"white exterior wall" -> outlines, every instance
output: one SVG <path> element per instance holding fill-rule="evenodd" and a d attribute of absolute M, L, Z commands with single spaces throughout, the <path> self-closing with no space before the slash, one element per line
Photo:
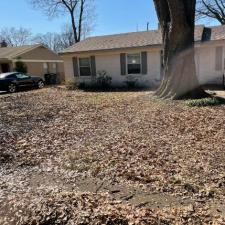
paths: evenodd
<path fill-rule="evenodd" d="M 71 57 L 67 57 L 65 58 L 64 59 L 64 65 L 65 77 L 65 81 L 68 82 L 74 82 L 74 75 L 73 66 L 73 62 Z"/>
<path fill-rule="evenodd" d="M 128 76 L 131 76 L 137 79 L 137 85 L 148 87 L 157 86 L 160 81 L 160 51 L 156 51 L 158 52 L 148 52 L 147 56 L 148 64 L 148 74 L 144 75 L 143 74 L 131 75 L 121 75 L 120 64 L 120 54 L 111 55 L 105 56 L 96 56 L 96 65 L 97 71 L 105 70 L 112 78 L 112 84 L 116 86 L 121 86 L 125 85 L 125 81 L 126 81 Z"/>
<path fill-rule="evenodd" d="M 96 67 L 96 71 L 106 71 L 108 75 L 112 77 L 112 86 L 126 86 L 125 80 L 126 81 L 128 76 L 131 76 L 137 79 L 137 85 L 145 87 L 153 87 L 159 85 L 160 81 L 161 62 L 160 55 L 160 49 L 147 51 L 148 69 L 148 73 L 145 75 L 141 74 L 133 75 L 121 75 L 120 60 L 120 53 L 141 53 L 142 51 L 146 51 L 146 49 L 139 50 L 133 50 L 118 52 L 91 54 L 89 55 L 85 54 L 79 55 L 75 55 L 68 57 L 64 57 L 65 74 L 67 82 L 77 80 L 75 81 L 89 83 L 93 80 L 91 77 L 83 77 L 74 78 L 73 66 L 72 57 L 76 56 L 77 57 L 90 57 L 91 55 L 95 55 Z"/>
<path fill-rule="evenodd" d="M 196 54 L 196 68 L 198 77 L 200 84 L 204 85 L 205 84 L 217 84 L 221 85 L 222 84 L 223 76 L 225 68 L 224 62 L 225 58 L 225 40 L 224 42 L 220 42 L 211 44 L 208 44 L 197 47 Z M 221 70 L 217 71 L 216 68 L 216 47 L 223 47 L 222 66 Z"/>
<path fill-rule="evenodd" d="M 138 79 L 138 84 L 141 86 L 150 87 L 154 87 L 159 85 L 161 78 L 161 67 L 160 48 L 141 48 L 143 49 L 126 50 L 97 53 L 70 55 L 63 56 L 64 60 L 65 71 L 66 81 L 74 81 L 76 78 L 76 81 L 89 83 L 93 79 L 90 77 L 79 77 L 75 78 L 74 75 L 72 57 L 89 57 L 93 55 L 95 56 L 96 64 L 96 72 L 104 70 L 112 77 L 112 84 L 116 86 L 124 86 L 128 75 L 124 76 L 121 75 L 120 62 L 120 53 L 140 53 L 143 51 L 147 51 L 148 61 L 148 74 L 129 75 L 134 77 Z M 218 41 L 216 42 L 212 42 L 196 46 L 196 69 L 199 80 L 201 85 L 208 84 L 217 84 L 221 85 L 225 68 L 225 41 Z M 216 71 L 216 47 L 220 47 L 218 46 L 223 46 L 223 63 L 221 71 Z"/>

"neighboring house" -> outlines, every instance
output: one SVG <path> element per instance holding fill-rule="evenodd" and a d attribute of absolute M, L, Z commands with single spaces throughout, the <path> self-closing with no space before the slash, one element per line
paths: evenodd
<path fill-rule="evenodd" d="M 10 72 L 15 70 L 15 62 L 17 61 L 21 61 L 25 63 L 27 67 L 27 70 L 28 74 L 41 76 L 44 77 L 44 74 L 49 73 L 56 73 L 58 76 L 60 82 L 64 80 L 64 72 L 63 61 L 61 57 L 59 55 L 47 48 L 42 45 L 38 44 L 39 45 L 29 45 L 17 47 L 5 47 L 5 45 L 0 46 L 0 73 Z"/>
<path fill-rule="evenodd" d="M 123 86 L 127 80 L 134 79 L 138 80 L 139 85 L 150 87 L 159 85 L 162 78 L 162 36 L 160 30 L 153 30 L 151 31 L 139 32 L 102 36 L 89 38 L 66 49 L 61 54 L 64 60 L 65 76 L 66 81 L 71 81 L 84 82 L 88 83 L 94 80 L 97 73 L 103 70 L 107 72 L 112 78 L 112 85 Z M 196 57 L 196 67 L 198 76 L 201 84 L 210 83 L 215 83 L 222 84 L 222 80 L 224 71 L 225 47 L 225 26 L 209 27 L 200 26 L 195 27 Z"/>

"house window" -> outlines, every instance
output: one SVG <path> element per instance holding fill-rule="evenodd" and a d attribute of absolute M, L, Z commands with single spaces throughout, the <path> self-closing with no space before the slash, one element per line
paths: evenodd
<path fill-rule="evenodd" d="M 43 65 L 43 73 L 45 74 L 49 73 L 49 66 L 47 62 L 44 62 Z"/>
<path fill-rule="evenodd" d="M 43 63 L 43 69 L 46 70 L 48 69 L 48 63 L 44 62 L 46 63 Z"/>
<path fill-rule="evenodd" d="M 216 46 L 215 62 L 215 70 L 218 71 L 222 71 L 222 66 L 223 62 L 222 57 L 223 59 L 223 48 L 222 46 L 218 46 L 217 48 Z"/>
<path fill-rule="evenodd" d="M 57 63 L 53 63 L 52 65 L 53 73 L 57 73 Z"/>
<path fill-rule="evenodd" d="M 164 77 L 163 76 L 164 64 L 164 52 L 162 49 L 160 52 L 160 78 Z"/>
<path fill-rule="evenodd" d="M 91 76 L 91 69 L 90 62 L 90 58 L 80 58 L 79 60 L 79 64 L 80 76 Z"/>
<path fill-rule="evenodd" d="M 137 53 L 135 54 L 127 54 L 127 62 L 128 74 L 140 74 L 141 72 L 141 54 Z"/>

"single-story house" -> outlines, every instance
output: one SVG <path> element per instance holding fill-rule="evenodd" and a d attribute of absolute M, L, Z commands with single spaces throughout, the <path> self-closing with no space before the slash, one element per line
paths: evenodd
<path fill-rule="evenodd" d="M 63 61 L 61 57 L 56 53 L 52 51 L 46 47 L 40 44 L 32 45 L 28 45 L 17 47 L 7 47 L 6 48 L 4 44 L 0 46 L 0 73 L 4 73 L 14 71 L 15 69 L 15 63 L 16 61 L 20 61 L 24 62 L 27 68 L 27 73 L 33 75 L 37 75 L 43 77 L 44 77 L 44 74 L 49 73 L 56 73 L 58 76 L 60 82 L 64 80 L 64 70 Z"/>
<path fill-rule="evenodd" d="M 70 82 L 74 81 L 88 83 L 92 82 L 93 80 L 100 71 L 106 71 L 112 78 L 112 85 L 124 85 L 127 80 L 132 79 L 137 79 L 139 84 L 145 86 L 150 87 L 159 85 L 162 78 L 162 46 L 162 37 L 160 29 L 148 31 L 128 33 L 112 35 L 92 37 L 86 39 L 64 50 L 61 54 L 64 60 L 65 76 L 66 81 Z M 201 84 L 209 83 L 222 84 L 223 75 L 225 66 L 225 26 L 206 27 L 202 25 L 198 25 L 195 29 L 196 65 L 197 73 Z"/>

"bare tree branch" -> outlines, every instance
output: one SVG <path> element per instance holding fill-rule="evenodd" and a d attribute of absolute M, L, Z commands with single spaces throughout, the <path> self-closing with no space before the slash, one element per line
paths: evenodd
<path fill-rule="evenodd" d="M 25 45 L 30 43 L 31 38 L 32 34 L 30 30 L 25 28 L 20 27 L 20 28 L 17 29 L 13 27 L 11 28 L 2 28 L 0 31 L 0 41 L 5 40 L 9 47 L 10 46 L 20 46 Z"/>
<path fill-rule="evenodd" d="M 73 31 L 70 25 L 66 24 L 65 24 L 62 29 L 61 33 L 51 33 L 49 32 L 45 34 L 38 34 L 33 38 L 32 42 L 35 43 L 39 43 L 44 45 L 52 50 L 56 52 L 59 52 L 66 48 L 67 48 L 74 44 L 75 42 L 74 43 Z"/>
<path fill-rule="evenodd" d="M 75 43 L 79 42 L 82 38 L 83 30 L 86 28 L 83 26 L 88 26 L 87 19 L 85 18 L 85 14 L 88 10 L 88 5 L 92 4 L 93 0 L 28 0 L 34 7 L 35 8 L 41 9 L 51 18 L 52 18 L 66 12 L 69 14 L 71 22 L 71 26 L 73 31 L 74 41 Z M 87 13 L 91 14 L 91 10 Z"/>
<path fill-rule="evenodd" d="M 196 15 L 197 19 L 206 18 L 216 19 L 217 21 L 223 25 L 225 24 L 225 0 L 198 0 L 197 4 Z"/>

